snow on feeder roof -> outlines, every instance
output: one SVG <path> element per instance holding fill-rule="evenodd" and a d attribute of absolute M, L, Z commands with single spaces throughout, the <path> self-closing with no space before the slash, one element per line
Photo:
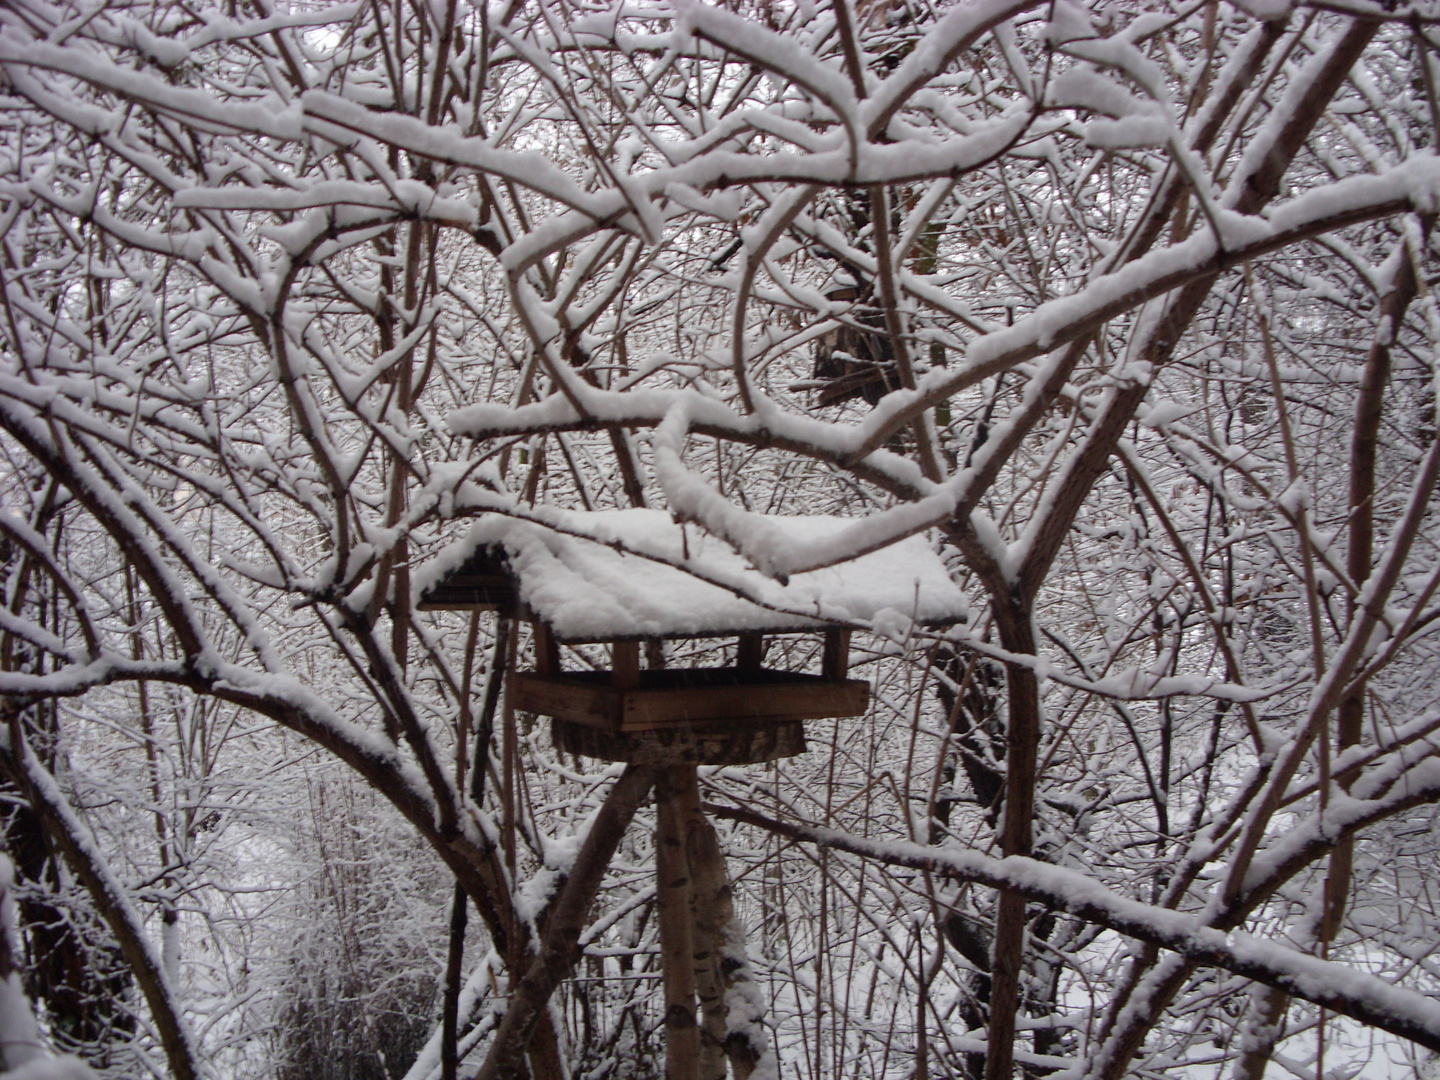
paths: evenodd
<path fill-rule="evenodd" d="M 759 573 L 726 543 L 693 526 L 677 525 L 666 511 L 636 509 L 552 514 L 553 527 L 496 514 L 481 519 L 464 540 L 452 546 L 417 575 L 416 592 L 421 610 L 498 607 L 542 622 L 559 641 L 571 643 L 813 631 L 832 623 L 869 623 L 894 614 L 924 625 L 946 625 L 966 619 L 967 602 L 924 535 L 911 537 L 839 565 L 793 575 L 784 585 Z M 781 539 L 799 544 L 824 542 L 858 523 L 853 519 L 825 516 L 767 517 Z"/>

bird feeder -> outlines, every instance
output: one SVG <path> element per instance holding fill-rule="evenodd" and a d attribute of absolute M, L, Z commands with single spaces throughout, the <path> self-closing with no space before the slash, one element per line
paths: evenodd
<path fill-rule="evenodd" d="M 848 677 L 849 623 L 945 625 L 965 618 L 966 602 L 924 537 L 911 537 L 860 558 L 778 581 L 760 575 L 726 544 L 659 511 L 631 510 L 557 514 L 543 524 L 491 515 L 416 577 L 420 610 L 493 610 L 532 626 L 533 665 L 505 675 L 508 706 L 551 718 L 554 743 L 567 752 L 649 770 L 656 803 L 657 905 L 665 999 L 666 1077 L 678 1080 L 725 1074 L 723 1055 L 732 1053 L 725 1020 L 732 968 L 717 932 L 732 921 L 723 855 L 700 803 L 696 765 L 740 765 L 794 756 L 805 750 L 804 721 L 863 714 L 869 703 L 869 685 Z M 843 549 L 856 521 L 821 517 L 767 518 L 760 525 L 776 544 Z M 666 667 L 652 642 L 733 638 L 719 667 Z M 818 635 L 818 671 L 775 670 L 765 665 L 768 641 L 780 635 Z M 561 647 L 607 645 L 608 669 L 592 666 L 594 651 Z"/>
<path fill-rule="evenodd" d="M 871 621 L 881 612 L 933 626 L 963 618 L 964 600 L 924 537 L 913 537 L 847 563 L 798 575 L 783 584 L 761 577 L 724 543 L 655 510 L 568 513 L 553 527 L 499 517 L 482 521 L 467 541 L 432 567 L 418 599 L 420 610 L 491 609 L 531 625 L 533 636 L 533 665 L 506 677 L 512 707 L 551 718 L 555 745 L 570 753 L 611 761 L 737 765 L 771 760 L 803 753 L 806 720 L 861 715 L 868 708 L 869 683 L 848 677 L 849 631 L 836 622 Z M 725 667 L 642 667 L 645 643 L 715 638 L 734 639 Z M 819 672 L 783 671 L 764 666 L 768 643 L 782 634 L 821 638 Z M 832 540 L 852 522 L 845 518 L 766 518 L 782 538 L 805 544 Z M 562 660 L 561 645 L 607 645 L 610 667 L 579 670 Z"/>

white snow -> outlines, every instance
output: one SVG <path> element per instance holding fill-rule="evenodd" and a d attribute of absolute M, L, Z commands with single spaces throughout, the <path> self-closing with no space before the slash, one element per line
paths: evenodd
<path fill-rule="evenodd" d="M 465 540 L 415 577 L 418 596 L 477 549 L 498 546 L 518 581 L 522 600 L 563 641 L 581 641 L 706 635 L 737 631 L 811 630 L 831 621 L 865 626 L 882 614 L 892 623 L 897 613 L 923 625 L 964 620 L 969 605 L 925 536 L 914 536 L 846 563 L 794 575 L 783 585 L 755 571 L 730 546 L 694 526 L 676 524 L 667 513 L 654 510 L 551 512 L 548 525 L 500 515 L 483 517 Z M 822 542 L 856 523 L 850 518 L 814 516 L 769 518 L 772 527 L 792 543 Z"/>

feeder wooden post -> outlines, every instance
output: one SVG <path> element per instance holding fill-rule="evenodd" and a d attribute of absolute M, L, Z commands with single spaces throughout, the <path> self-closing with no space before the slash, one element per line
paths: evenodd
<path fill-rule="evenodd" d="M 640 686 L 639 643 L 635 641 L 617 641 L 612 643 L 612 685 L 621 690 L 635 689 Z"/>
<path fill-rule="evenodd" d="M 822 677 L 831 682 L 843 682 L 847 676 L 849 646 L 851 634 L 849 630 L 831 627 L 825 631 L 822 658 Z"/>
<path fill-rule="evenodd" d="M 734 918 L 730 888 L 725 863 L 714 829 L 700 805 L 698 782 L 692 782 L 676 792 L 676 802 L 685 825 L 686 851 L 690 869 L 694 976 L 701 1012 L 699 1080 L 726 1080 L 728 1009 L 725 997 L 731 982 L 725 967 L 725 931 Z M 750 1072 L 741 1064 L 736 1067 L 737 1080 Z M 695 780 L 693 768 L 688 779 Z"/>
<path fill-rule="evenodd" d="M 742 673 L 753 674 L 761 669 L 764 653 L 764 647 L 763 636 L 758 633 L 743 633 L 738 637 L 736 665 L 738 671 Z"/>
<path fill-rule="evenodd" d="M 699 1080 L 700 1032 L 696 1012 L 696 991 L 690 867 L 688 863 L 685 826 L 677 793 L 696 783 L 694 765 L 673 765 L 658 770 L 655 791 L 657 822 L 656 847 L 657 877 L 657 905 L 665 1002 L 666 1080 Z"/>
<path fill-rule="evenodd" d="M 559 675 L 561 671 L 558 643 L 548 627 L 542 622 L 537 620 L 531 624 L 534 636 L 535 668 L 537 673 L 549 676 Z"/>

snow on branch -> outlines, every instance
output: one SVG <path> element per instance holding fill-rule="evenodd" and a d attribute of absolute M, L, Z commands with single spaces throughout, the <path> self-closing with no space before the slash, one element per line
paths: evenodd
<path fill-rule="evenodd" d="M 1323 960 L 1239 931 L 1226 933 L 1207 927 L 1202 918 L 1124 898 L 1084 874 L 1025 857 L 992 858 L 972 852 L 927 847 L 903 841 L 879 841 L 827 829 L 778 821 L 741 808 L 711 805 L 706 808 L 716 815 L 795 839 L 843 851 L 887 864 L 914 868 L 1015 893 L 1143 941 L 1162 946 L 1200 964 L 1221 968 L 1413 1041 L 1432 1050 L 1440 1050 L 1440 1006 L 1435 999 L 1347 966 Z M 1440 784 L 1433 776 L 1429 796 L 1440 794 Z"/>

